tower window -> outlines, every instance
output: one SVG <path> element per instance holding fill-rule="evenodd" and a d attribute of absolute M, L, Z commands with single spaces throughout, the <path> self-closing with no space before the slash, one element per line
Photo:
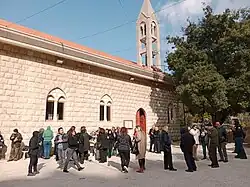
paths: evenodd
<path fill-rule="evenodd" d="M 140 28 L 141 36 L 142 38 L 144 34 L 143 30 L 143 27 L 141 26 Z"/>

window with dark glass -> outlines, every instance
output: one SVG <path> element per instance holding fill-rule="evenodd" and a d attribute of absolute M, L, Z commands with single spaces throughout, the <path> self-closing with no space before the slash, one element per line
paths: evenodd
<path fill-rule="evenodd" d="M 57 112 L 58 120 L 63 120 L 64 114 L 64 103 L 63 102 L 59 102 L 57 106 Z"/>
<path fill-rule="evenodd" d="M 169 125 L 170 121 L 170 109 L 168 107 L 167 114 L 167 122 Z"/>
<path fill-rule="evenodd" d="M 171 120 L 173 120 L 173 107 L 171 107 Z"/>
<path fill-rule="evenodd" d="M 54 112 L 54 101 L 51 101 L 47 100 L 46 107 L 46 119 L 44 120 L 53 120 Z"/>
<path fill-rule="evenodd" d="M 100 121 L 104 121 L 104 105 L 100 105 Z"/>
<path fill-rule="evenodd" d="M 107 106 L 107 107 L 106 115 L 107 121 L 111 121 L 111 106 Z"/>

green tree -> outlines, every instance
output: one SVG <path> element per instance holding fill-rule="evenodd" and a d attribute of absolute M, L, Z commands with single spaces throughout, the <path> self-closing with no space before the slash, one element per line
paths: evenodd
<path fill-rule="evenodd" d="M 245 110 L 250 107 L 250 18 L 250 9 L 243 9 L 232 11 L 227 9 L 221 14 L 214 14 L 210 6 L 204 7 L 204 16 L 197 23 L 188 21 L 188 26 L 183 29 L 183 37 L 168 37 L 168 42 L 175 45 L 175 51 L 168 54 L 167 61 L 169 65 L 169 69 L 173 71 L 173 76 L 176 82 L 178 92 L 182 101 L 189 109 L 192 114 L 203 114 L 207 112 L 212 115 L 214 120 L 224 121 L 229 114 L 236 114 Z"/>

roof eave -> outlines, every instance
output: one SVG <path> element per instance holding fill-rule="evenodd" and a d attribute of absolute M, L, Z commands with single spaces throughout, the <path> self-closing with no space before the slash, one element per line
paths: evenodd
<path fill-rule="evenodd" d="M 108 58 L 77 49 L 73 48 L 62 43 L 61 44 L 41 38 L 29 35 L 25 33 L 12 29 L 8 28 L 0 27 L 0 40 L 1 42 L 10 44 L 29 49 L 49 54 L 57 56 L 63 58 L 72 60 L 91 65 L 127 74 L 132 76 L 139 77 L 163 83 L 172 85 L 172 81 L 168 80 L 169 81 L 165 81 L 163 73 L 158 73 L 157 80 L 155 77 L 156 72 L 155 72 L 148 68 L 143 68 L 136 65 L 122 63 Z"/>

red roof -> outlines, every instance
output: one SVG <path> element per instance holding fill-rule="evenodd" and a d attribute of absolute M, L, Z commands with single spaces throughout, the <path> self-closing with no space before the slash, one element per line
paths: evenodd
<path fill-rule="evenodd" d="M 132 61 L 127 60 L 119 57 L 113 56 L 104 52 L 89 48 L 85 46 L 62 39 L 45 33 L 29 28 L 13 23 L 9 22 L 5 20 L 0 19 L 0 27 L 3 27 L 18 31 L 28 35 L 37 37 L 41 39 L 42 39 L 56 43 L 61 44 L 63 43 L 66 46 L 83 51 L 91 54 L 96 55 L 116 61 L 120 63 L 130 64 L 131 65 L 139 67 L 143 69 L 149 69 L 149 68 L 141 66 Z"/>

